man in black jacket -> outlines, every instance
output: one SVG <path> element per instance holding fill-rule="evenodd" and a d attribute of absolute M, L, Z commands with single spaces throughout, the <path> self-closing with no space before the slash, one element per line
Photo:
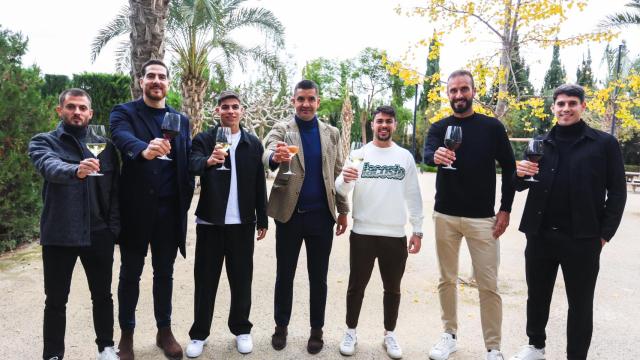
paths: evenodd
<path fill-rule="evenodd" d="M 119 170 L 119 162 L 115 147 L 109 140 L 88 133 L 87 129 L 93 113 L 89 94 L 80 89 L 66 89 L 60 95 L 56 110 L 62 121 L 54 131 L 35 135 L 29 144 L 29 154 L 36 168 L 44 178 L 42 194 L 44 204 L 40 223 L 45 295 L 46 293 L 43 330 L 44 349 L 42 358 L 61 360 L 65 353 L 64 339 L 65 335 L 66 308 L 74 266 L 79 257 L 86 273 L 93 306 L 93 316 L 99 360 L 117 360 L 113 339 L 113 303 L 111 289 L 113 256 L 115 239 L 120 230 L 117 187 Z M 87 149 L 87 143 L 106 143 L 106 147 L 95 159 Z M 98 171 L 102 176 L 87 176 Z"/>
<path fill-rule="evenodd" d="M 230 128 L 229 151 L 215 141 L 219 126 L 200 133 L 194 138 L 189 161 L 189 171 L 201 178 L 201 192 L 196 211 L 197 233 L 194 275 L 195 282 L 194 303 L 194 322 L 189 333 L 191 341 L 186 350 L 187 357 L 196 357 L 201 355 L 206 340 L 210 333 L 217 289 L 224 260 L 231 292 L 231 306 L 228 319 L 229 330 L 236 336 L 237 351 L 244 354 L 252 352 L 253 344 L 250 333 L 252 325 L 249 319 L 251 304 L 251 289 L 253 269 L 254 235 L 257 228 L 257 240 L 264 239 L 269 222 L 266 214 L 266 185 L 264 168 L 262 164 L 263 146 L 257 137 L 248 133 L 240 126 L 243 110 L 239 95 L 232 91 L 222 91 L 218 98 L 218 104 L 215 110 L 220 116 L 222 126 Z"/>
<path fill-rule="evenodd" d="M 526 276 L 528 290 L 526 331 L 530 342 L 512 360 L 543 360 L 546 336 L 545 329 L 549 315 L 549 309 L 558 268 L 562 267 L 569 306 L 567 326 L 567 359 L 586 359 L 591 339 L 593 323 L 593 301 L 601 250 L 614 235 L 621 220 L 626 200 L 626 186 L 622 156 L 618 142 L 613 136 L 591 128 L 580 117 L 586 107 L 584 90 L 580 86 L 566 84 L 557 88 L 553 95 L 554 103 L 552 108 L 558 123 L 542 139 L 544 143 L 544 154 L 539 163 L 524 160 L 518 163 L 515 180 L 516 191 L 529 190 L 519 230 L 526 234 L 527 244 L 525 252 Z M 525 181 L 525 176 L 534 176 L 539 182 Z"/>

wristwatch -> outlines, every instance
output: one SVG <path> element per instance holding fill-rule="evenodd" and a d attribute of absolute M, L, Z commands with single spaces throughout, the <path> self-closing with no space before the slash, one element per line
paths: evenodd
<path fill-rule="evenodd" d="M 421 232 L 413 232 L 412 234 L 415 236 L 420 237 L 418 238 L 423 238 L 423 233 Z"/>

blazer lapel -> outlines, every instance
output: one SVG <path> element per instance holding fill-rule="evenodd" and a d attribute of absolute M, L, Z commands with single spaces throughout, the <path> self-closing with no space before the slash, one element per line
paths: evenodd
<path fill-rule="evenodd" d="M 142 108 L 144 105 L 142 98 L 136 102 L 136 111 L 137 115 L 140 120 L 146 127 L 150 134 L 152 139 L 155 138 L 161 138 L 162 135 L 159 129 L 156 125 L 152 123 L 154 120 L 148 117 L 142 115 Z"/>

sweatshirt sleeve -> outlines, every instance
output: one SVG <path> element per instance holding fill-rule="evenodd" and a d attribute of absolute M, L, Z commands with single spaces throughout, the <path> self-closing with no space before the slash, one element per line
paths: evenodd
<path fill-rule="evenodd" d="M 412 226 L 412 232 L 422 232 L 422 228 L 424 216 L 423 211 L 421 194 L 417 170 L 412 156 L 408 153 L 407 160 L 407 173 L 405 179 L 405 199 L 409 215 L 409 221 Z"/>
<path fill-rule="evenodd" d="M 335 183 L 336 192 L 346 198 L 350 192 L 354 189 L 355 185 L 355 180 L 348 183 L 345 182 L 343 176 L 342 172 L 340 172 L 339 176 L 336 178 Z M 353 166 L 348 156 L 344 164 L 344 168 Z"/>

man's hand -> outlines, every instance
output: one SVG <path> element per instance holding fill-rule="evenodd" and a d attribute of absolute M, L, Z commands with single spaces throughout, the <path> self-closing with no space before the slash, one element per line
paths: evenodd
<path fill-rule="evenodd" d="M 273 155 L 271 159 L 274 162 L 279 164 L 284 162 L 287 163 L 291 161 L 291 157 L 289 152 L 288 150 L 287 143 L 281 141 L 276 144 L 276 148 Z"/>
<path fill-rule="evenodd" d="M 80 162 L 76 172 L 76 176 L 80 179 L 86 178 L 89 174 L 100 171 L 100 164 L 98 159 L 94 158 L 88 158 L 81 161 Z"/>
<path fill-rule="evenodd" d="M 142 151 L 141 155 L 147 160 L 152 160 L 158 157 L 169 154 L 171 150 L 171 146 L 169 140 L 161 138 L 153 138 L 150 142 L 146 149 Z"/>
<path fill-rule="evenodd" d="M 416 235 L 412 235 L 409 241 L 408 248 L 408 253 L 411 254 L 415 254 L 419 252 L 421 248 L 421 242 L 422 238 Z"/>
<path fill-rule="evenodd" d="M 337 220 L 336 232 L 336 236 L 338 236 L 342 234 L 346 231 L 348 223 L 347 218 L 347 214 L 339 214 Z"/>
<path fill-rule="evenodd" d="M 524 160 L 517 162 L 516 169 L 516 173 L 518 177 L 533 176 L 537 174 L 539 170 L 539 167 L 537 163 L 532 162 Z"/>
<path fill-rule="evenodd" d="M 506 230 L 509 224 L 510 217 L 510 213 L 505 211 L 499 211 L 496 215 L 496 221 L 493 227 L 493 235 L 494 239 L 498 239 Z"/>
<path fill-rule="evenodd" d="M 218 144 L 216 144 L 212 153 L 208 159 L 207 160 L 207 164 L 208 166 L 212 166 L 220 164 L 223 164 L 225 161 L 225 157 L 228 156 L 227 150 L 226 152 L 222 150 L 223 146 Z"/>
<path fill-rule="evenodd" d="M 434 153 L 434 163 L 437 165 L 451 165 L 456 159 L 455 152 L 449 150 L 444 147 L 439 147 Z"/>
<path fill-rule="evenodd" d="M 357 180 L 359 176 L 358 169 L 354 167 L 344 167 L 342 173 L 345 184 L 346 183 Z"/>
<path fill-rule="evenodd" d="M 266 236 L 267 230 L 266 228 L 261 228 L 257 230 L 257 239 L 258 241 L 262 240 Z"/>

